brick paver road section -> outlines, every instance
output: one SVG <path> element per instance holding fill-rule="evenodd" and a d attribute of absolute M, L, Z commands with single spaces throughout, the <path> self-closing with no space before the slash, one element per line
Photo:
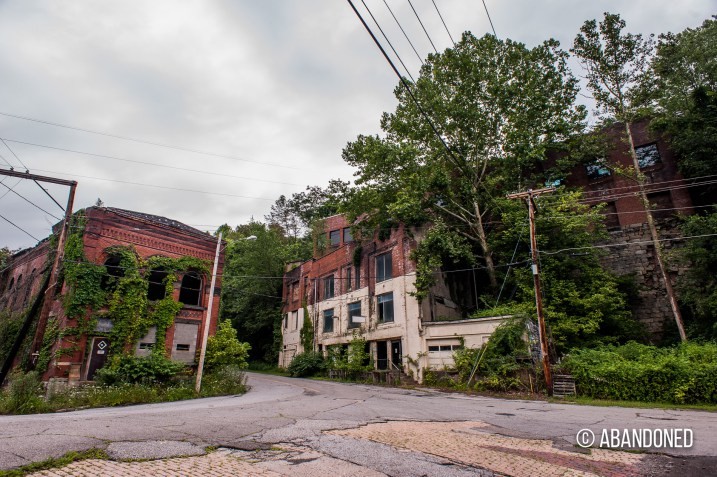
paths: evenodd
<path fill-rule="evenodd" d="M 638 465 L 643 459 L 642 455 L 632 453 L 599 449 L 590 449 L 590 453 L 581 453 L 562 450 L 554 447 L 552 441 L 509 437 L 487 432 L 487 424 L 479 422 L 393 422 L 371 424 L 356 429 L 329 431 L 333 434 L 361 439 L 367 439 L 392 446 L 439 456 L 457 462 L 516 477 L 589 476 L 616 477 L 641 475 Z"/>
<path fill-rule="evenodd" d="M 120 462 L 93 459 L 76 462 L 61 468 L 30 474 L 31 477 L 147 477 L 183 477 L 196 476 L 217 477 L 238 476 L 284 477 L 282 475 L 236 458 L 230 452 L 221 450 L 208 455 L 139 462 Z"/>

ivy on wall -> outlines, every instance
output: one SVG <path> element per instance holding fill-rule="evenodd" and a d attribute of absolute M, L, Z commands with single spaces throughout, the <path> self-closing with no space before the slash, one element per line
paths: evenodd
<path fill-rule="evenodd" d="M 84 229 L 87 221 L 83 210 L 72 217 L 71 230 L 66 243 L 63 269 L 64 279 L 67 286 L 63 299 L 63 308 L 68 319 L 76 320 L 76 325 L 62 329 L 57 337 L 77 336 L 71 348 L 55 351 L 63 354 L 75 351 L 79 337 L 95 330 L 97 319 L 101 317 L 111 319 L 113 326 L 109 334 L 112 355 L 133 354 L 132 347 L 141 337 L 145 336 L 151 327 L 156 327 L 156 342 L 152 354 L 165 356 L 165 334 L 184 304 L 173 300 L 174 285 L 179 274 L 192 270 L 206 275 L 209 271 L 209 262 L 197 258 L 185 256 L 178 258 L 155 256 L 143 260 L 132 246 L 112 246 L 105 250 L 106 257 L 115 259 L 112 266 L 117 273 L 110 274 L 105 266 L 88 261 L 84 252 Z M 166 273 L 161 283 L 165 288 L 164 298 L 150 302 L 148 295 L 152 270 Z"/>

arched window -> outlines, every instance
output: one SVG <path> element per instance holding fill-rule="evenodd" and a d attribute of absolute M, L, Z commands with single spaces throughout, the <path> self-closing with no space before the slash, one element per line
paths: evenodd
<path fill-rule="evenodd" d="M 161 300 L 165 298 L 166 294 L 166 287 L 165 280 L 168 274 L 169 273 L 161 269 L 150 270 L 148 281 L 149 281 L 148 288 L 148 300 L 151 301 Z"/>
<path fill-rule="evenodd" d="M 12 290 L 12 289 L 14 285 L 14 277 L 12 277 L 9 283 L 8 287 L 8 291 Z"/>
<path fill-rule="evenodd" d="M 110 290 L 114 290 L 120 277 L 121 279 L 125 274 L 125 270 L 120 266 L 121 258 L 116 256 L 110 256 L 104 263 L 106 274 L 102 277 L 101 284 L 101 288 L 106 291 Z"/>
<path fill-rule="evenodd" d="M 179 301 L 185 305 L 196 306 L 201 306 L 201 294 L 202 282 L 201 277 L 198 272 L 190 271 L 185 274 L 182 279 L 179 298 Z"/>

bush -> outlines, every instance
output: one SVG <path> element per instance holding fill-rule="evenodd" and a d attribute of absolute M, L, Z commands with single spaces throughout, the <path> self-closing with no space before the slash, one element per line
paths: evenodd
<path fill-rule="evenodd" d="M 174 362 L 163 356 L 154 354 L 148 357 L 121 356 L 114 361 L 108 366 L 97 371 L 95 375 L 95 379 L 104 385 L 129 384 L 164 384 L 176 380 L 181 373 L 188 369 L 184 364 Z"/>
<path fill-rule="evenodd" d="M 217 330 L 216 335 L 208 338 L 205 360 L 205 369 L 209 370 L 223 366 L 234 366 L 241 369 L 246 369 L 248 365 L 247 360 L 251 346 L 247 343 L 243 343 L 238 340 L 236 331 L 229 320 L 221 321 Z"/>
<path fill-rule="evenodd" d="M 43 392 L 43 388 L 38 373 L 34 371 L 26 373 L 19 371 L 14 371 L 10 378 L 10 383 L 5 393 L 0 398 L 0 409 L 3 413 L 20 414 L 29 414 L 43 411 L 45 407 L 45 403 L 42 396 Z"/>
<path fill-rule="evenodd" d="M 241 394 L 246 392 L 246 375 L 242 367 L 234 365 L 227 365 L 215 369 L 208 373 L 203 380 L 202 387 L 202 396 L 213 396 L 220 395 Z"/>
<path fill-rule="evenodd" d="M 717 344 L 713 343 L 701 344 L 685 343 L 673 348 L 661 348 L 633 343 L 620 346 L 607 346 L 596 349 L 587 349 L 575 351 L 566 357 L 563 362 L 563 367 L 575 377 L 578 393 L 592 398 L 685 404 L 702 403 L 717 403 Z"/>
<path fill-rule="evenodd" d="M 308 351 L 295 356 L 287 370 L 292 377 L 297 377 L 312 376 L 322 372 L 325 370 L 325 361 L 323 356 L 320 352 Z"/>

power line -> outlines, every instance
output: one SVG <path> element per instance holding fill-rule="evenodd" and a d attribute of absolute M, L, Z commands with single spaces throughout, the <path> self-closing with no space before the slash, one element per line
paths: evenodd
<path fill-rule="evenodd" d="M 7 195 L 24 179 L 18 179 L 17 183 L 8 189 L 10 189 L 0 196 L 0 199 L 4 198 Z M 0 180 L 0 184 L 4 185 L 7 187 L 4 183 L 4 182 L 7 178 L 6 176 L 1 182 Z"/>
<path fill-rule="evenodd" d="M 26 198 L 22 195 L 15 191 L 11 188 L 5 184 L 0 184 L 1 185 L 7 188 L 9 192 L 11 192 L 24 200 L 31 205 L 54 218 L 59 221 L 61 219 L 53 214 L 47 211 L 33 202 Z"/>
<path fill-rule="evenodd" d="M 482 0 L 483 5 L 485 9 L 487 16 L 493 32 L 494 35 L 497 39 L 497 35 L 491 18 L 485 0 Z"/>
<path fill-rule="evenodd" d="M 163 189 L 176 191 L 196 193 L 228 197 L 232 197 L 256 200 L 261 200 L 274 201 L 275 199 L 257 197 L 207 191 L 181 188 L 142 183 L 113 179 L 101 178 L 70 173 L 38 169 L 33 169 L 36 171 L 54 174 L 63 176 L 67 176 L 94 180 L 112 182 L 146 187 Z"/>
<path fill-rule="evenodd" d="M 209 156 L 259 164 L 269 166 L 291 169 L 301 169 L 298 167 L 288 166 L 276 163 L 258 161 L 210 152 L 162 143 L 154 142 L 131 137 L 70 126 L 49 121 L 12 114 L 0 111 L 0 115 L 62 128 L 84 132 L 123 140 L 140 143 L 198 154 Z"/>
<path fill-rule="evenodd" d="M 435 1 L 436 0 L 432 0 L 432 2 L 437 12 L 440 19 L 443 24 L 446 31 L 455 48 L 456 44 L 447 26 Z"/>
<path fill-rule="evenodd" d="M 435 46 L 422 21 L 416 10 L 413 5 L 411 0 L 408 0 L 408 2 L 415 15 L 421 26 L 429 41 L 435 52 L 435 53 L 439 53 Z"/>
<path fill-rule="evenodd" d="M 41 241 L 31 234 L 2 215 L 0 215 L 0 219 L 1 218 L 26 234 L 35 240 L 39 242 Z"/>
<path fill-rule="evenodd" d="M 9 163 L 1 153 L 0 155 L 0 159 L 2 159 L 5 164 L 6 164 L 11 168 L 13 168 L 12 164 Z"/>
<path fill-rule="evenodd" d="M 228 177 L 250 181 L 263 182 L 287 185 L 300 185 L 300 184 L 268 180 L 234 175 L 182 167 L 156 163 L 152 162 L 118 157 L 75 150 L 16 140 L 4 138 L 3 142 L 6 140 L 14 143 L 49 149 L 97 157 L 120 161 L 128 162 L 159 167 L 197 173 L 224 177 Z"/>
<path fill-rule="evenodd" d="M 383 0 L 383 4 L 384 3 L 394 19 L 396 23 L 402 32 L 404 36 L 415 53 L 421 64 L 425 64 L 424 63 L 422 58 L 413 44 L 402 26 L 391 8 L 388 4 L 386 0 Z"/>
<path fill-rule="evenodd" d="M 367 5 L 364 0 L 360 0 L 368 12 L 377 27 L 392 50 L 401 64 L 406 71 L 412 82 L 415 83 L 415 80 L 407 67 L 381 27 L 371 11 Z"/>
<path fill-rule="evenodd" d="M 23 162 L 8 145 L 3 138 L 0 138 L 0 139 L 6 147 L 11 153 L 26 170 L 27 171 L 29 171 L 29 169 Z"/>
<path fill-rule="evenodd" d="M 593 249 L 598 249 L 629 246 L 636 245 L 653 244 L 654 240 L 649 240 L 645 241 L 625 242 L 613 244 L 595 245 L 591 246 L 566 248 L 553 251 L 548 251 L 540 250 L 539 253 L 546 255 L 553 255 L 570 251 Z M 684 240 L 717 236 L 717 234 L 700 234 L 702 235 L 686 236 L 660 239 L 657 241 L 664 242 L 680 241 Z"/>

